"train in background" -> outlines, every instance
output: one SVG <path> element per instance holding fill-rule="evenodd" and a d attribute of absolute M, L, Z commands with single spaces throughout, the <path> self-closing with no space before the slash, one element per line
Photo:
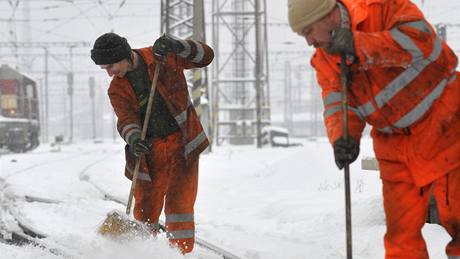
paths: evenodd
<path fill-rule="evenodd" d="M 37 83 L 29 77 L 7 65 L 0 65 L 0 148 L 7 149 L 12 152 L 16 153 L 29 151 L 35 148 L 39 145 L 40 128 L 39 117 L 39 104 L 37 94 Z"/>

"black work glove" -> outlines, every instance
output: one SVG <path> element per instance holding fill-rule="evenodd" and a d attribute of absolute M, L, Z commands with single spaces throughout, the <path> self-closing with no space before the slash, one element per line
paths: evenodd
<path fill-rule="evenodd" d="M 337 28 L 332 34 L 332 40 L 330 46 L 325 50 L 330 54 L 344 54 L 349 55 L 356 56 L 355 53 L 354 40 L 352 31 L 350 29 L 342 28 Z"/>
<path fill-rule="evenodd" d="M 183 51 L 184 50 L 184 46 L 182 44 L 180 39 L 178 39 L 166 34 L 165 34 L 156 40 L 153 46 L 153 51 L 156 56 L 163 58 L 170 52 L 176 53 L 177 54 Z"/>
<path fill-rule="evenodd" d="M 139 137 L 133 140 L 132 144 L 129 145 L 129 149 L 132 154 L 137 157 L 138 157 L 143 154 L 150 154 L 151 152 L 151 144 L 149 141 L 145 140 L 143 140 Z"/>
<path fill-rule="evenodd" d="M 341 169 L 346 165 L 344 164 L 350 164 L 356 160 L 359 154 L 359 143 L 356 142 L 353 138 L 349 137 L 346 140 L 342 137 L 340 138 L 334 142 L 333 146 L 334 152 L 335 162 L 338 168 Z"/>

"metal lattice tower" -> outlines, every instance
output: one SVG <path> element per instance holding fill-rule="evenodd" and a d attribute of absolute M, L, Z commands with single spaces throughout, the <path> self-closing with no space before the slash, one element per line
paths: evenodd
<path fill-rule="evenodd" d="M 269 124 L 270 118 L 269 88 L 268 81 L 266 2 L 265 0 L 213 0 L 213 43 L 216 56 L 213 67 L 213 115 L 216 132 L 217 145 L 227 139 L 231 144 L 253 144 L 255 139 L 260 148 L 260 135 L 261 127 Z"/>
<path fill-rule="evenodd" d="M 202 0 L 161 0 L 161 31 L 184 39 L 192 39 L 205 42 L 204 4 Z M 206 67 L 202 69 L 193 69 L 187 76 L 188 80 L 188 84 L 191 89 L 192 101 L 194 106 L 207 133 L 211 134 L 210 114 L 208 106 L 208 101 L 207 72 Z"/>
<path fill-rule="evenodd" d="M 317 84 L 315 73 L 313 69 L 304 65 L 296 64 L 293 65 L 290 60 L 285 60 L 284 79 L 284 122 L 283 126 L 287 128 L 291 136 L 302 137 L 312 137 L 323 136 L 325 132 L 322 121 L 322 108 L 320 100 L 321 97 L 320 88 Z M 305 81 L 305 74 L 309 74 L 309 81 Z"/>

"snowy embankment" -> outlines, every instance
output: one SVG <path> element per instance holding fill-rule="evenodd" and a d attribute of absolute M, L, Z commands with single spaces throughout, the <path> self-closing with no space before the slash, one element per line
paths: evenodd
<path fill-rule="evenodd" d="M 334 165 L 331 146 L 324 138 L 316 141 L 304 142 L 302 147 L 257 149 L 251 146 L 224 146 L 215 148 L 213 153 L 202 156 L 200 163 L 200 185 L 195 211 L 197 236 L 229 250 L 243 258 L 265 259 L 292 258 L 345 258 L 345 229 L 343 175 Z M 62 147 L 62 152 L 50 152 L 50 147 L 44 146 L 31 153 L 19 155 L 2 155 L 0 161 L 1 197 L 0 204 L 0 220 L 10 228 L 14 227 L 13 216 L 49 237 L 42 242 L 75 258 L 183 258 L 176 251 L 169 248 L 164 237 L 160 236 L 157 240 L 133 241 L 121 244 L 99 237 L 95 231 L 108 212 L 114 209 L 124 209 L 123 205 L 104 199 L 104 192 L 120 200 L 127 200 L 130 182 L 123 177 L 124 160 L 121 143 L 106 142 L 101 144 L 83 143 Z M 360 170 L 360 161 L 351 166 L 353 233 L 354 258 L 383 258 L 383 237 L 385 226 L 378 172 Z M 1 258 L 62 258 L 62 255 L 56 255 L 36 247 L 16 247 L 0 243 Z M 431 258 L 444 258 L 444 247 L 449 238 L 438 225 L 426 225 L 424 232 L 430 251 Z M 218 257 L 198 247 L 195 252 L 185 257 L 209 259 Z M 361 147 L 363 156 L 372 156 L 370 141 L 364 140 Z M 38 198 L 45 202 L 29 202 Z"/>

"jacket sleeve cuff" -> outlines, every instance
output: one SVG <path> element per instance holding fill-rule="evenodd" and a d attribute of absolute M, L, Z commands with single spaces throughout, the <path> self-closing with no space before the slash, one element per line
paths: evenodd
<path fill-rule="evenodd" d="M 128 133 L 126 139 L 127 144 L 132 145 L 135 140 L 141 138 L 141 132 L 137 130 L 132 130 L 134 131 L 130 132 L 131 134 Z"/>

